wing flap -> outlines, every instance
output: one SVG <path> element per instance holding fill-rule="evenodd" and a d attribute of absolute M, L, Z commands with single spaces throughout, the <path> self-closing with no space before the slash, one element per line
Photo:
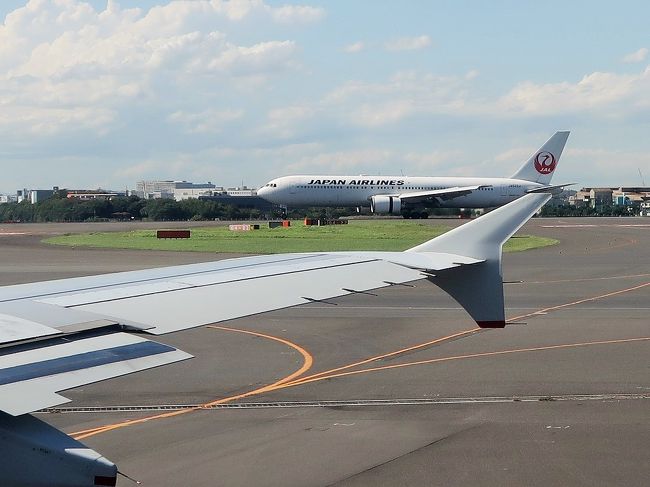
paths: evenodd
<path fill-rule="evenodd" d="M 12 415 L 18 415 L 68 402 L 58 392 L 75 387 L 190 358 L 190 355 L 173 347 L 125 333 L 110 333 L 112 334 L 82 338 L 78 337 L 71 339 L 54 339 L 48 342 L 5 348 L 0 356 L 0 409 Z"/>
<path fill-rule="evenodd" d="M 56 305 L 29 300 L 19 300 L 0 303 L 0 345 L 14 342 L 41 339 L 52 336 L 99 328 L 118 324 L 114 321 L 110 320 L 106 317 Z"/>
<path fill-rule="evenodd" d="M 0 313 L 0 344 L 1 344 L 55 335 L 61 333 L 59 330 L 25 318 L 11 314 Z"/>

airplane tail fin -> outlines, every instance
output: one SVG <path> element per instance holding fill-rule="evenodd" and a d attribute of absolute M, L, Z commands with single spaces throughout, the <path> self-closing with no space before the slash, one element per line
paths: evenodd
<path fill-rule="evenodd" d="M 526 195 L 512 202 L 427 242 L 407 250 L 407 252 L 430 252 L 454 254 L 474 258 L 482 262 L 439 271 L 426 277 L 453 297 L 482 328 L 501 328 L 505 326 L 503 283 L 501 267 L 502 245 L 522 226 L 552 197 L 549 193 L 536 193 Z"/>
<path fill-rule="evenodd" d="M 517 172 L 510 177 L 513 179 L 520 179 L 548 185 L 559 162 L 563 150 L 570 133 L 569 131 L 558 131 L 537 151 L 531 156 L 525 164 L 521 166 Z"/>

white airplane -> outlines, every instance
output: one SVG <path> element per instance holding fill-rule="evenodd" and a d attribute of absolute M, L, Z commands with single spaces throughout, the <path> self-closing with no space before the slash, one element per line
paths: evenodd
<path fill-rule="evenodd" d="M 405 217 L 427 218 L 423 208 L 489 208 L 501 206 L 531 192 L 558 188 L 565 185 L 553 186 L 549 185 L 569 135 L 568 131 L 557 132 L 509 178 L 439 177 L 305 175 L 286 176 L 274 179 L 259 189 L 257 195 L 272 203 L 285 207 L 343 206 L 369 207 L 373 213 L 398 215 L 403 213 Z"/>
<path fill-rule="evenodd" d="M 547 194 L 531 194 L 404 252 L 332 252 L 257 256 L 206 263 L 0 287 L 0 484 L 4 487 L 81 487 L 116 486 L 118 470 L 112 461 L 28 413 L 68 402 L 61 391 L 129 373 L 191 358 L 188 354 L 173 347 L 150 340 L 145 335 L 157 335 L 254 314 L 423 279 L 432 282 L 454 297 L 481 327 L 500 328 L 505 326 L 501 247 L 551 196 Z"/>

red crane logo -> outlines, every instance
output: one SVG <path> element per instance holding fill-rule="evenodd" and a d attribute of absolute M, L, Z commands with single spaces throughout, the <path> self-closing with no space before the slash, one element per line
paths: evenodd
<path fill-rule="evenodd" d="M 535 156 L 535 160 L 534 165 L 537 171 L 541 174 L 548 174 L 552 173 L 555 168 L 557 164 L 555 157 L 552 153 L 546 151 L 542 151 Z"/>

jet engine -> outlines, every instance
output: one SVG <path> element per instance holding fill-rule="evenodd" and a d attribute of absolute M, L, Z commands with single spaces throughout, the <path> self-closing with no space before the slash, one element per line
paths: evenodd
<path fill-rule="evenodd" d="M 4 487 L 81 487 L 116 486 L 117 466 L 96 452 L 51 426 L 29 415 L 14 417 L 0 412 L 0 470 L 2 477 L 0 484 Z"/>
<path fill-rule="evenodd" d="M 371 197 L 371 210 L 373 213 L 388 214 L 392 214 L 397 215 L 401 213 L 401 201 L 399 197 L 393 196 L 388 196 L 379 195 Z"/>

